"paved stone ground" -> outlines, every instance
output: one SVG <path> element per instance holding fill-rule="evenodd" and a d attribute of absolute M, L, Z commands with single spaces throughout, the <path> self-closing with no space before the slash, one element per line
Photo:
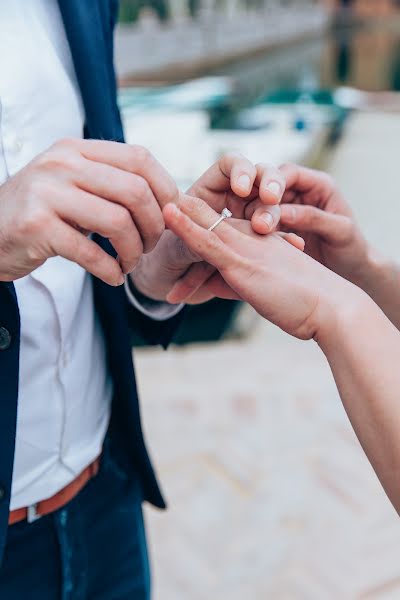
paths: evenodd
<path fill-rule="evenodd" d="M 156 600 L 263 600 L 400 599 L 400 523 L 380 487 L 348 423 L 326 363 L 315 344 L 295 341 L 259 319 L 252 335 L 244 340 L 167 351 L 143 350 L 136 355 L 146 428 L 170 505 L 169 513 L 146 511 L 153 556 Z M 400 153 L 400 115 L 361 114 L 354 117 L 330 165 L 370 237 L 391 254 L 399 254 L 398 232 L 399 206 L 398 166 Z"/>

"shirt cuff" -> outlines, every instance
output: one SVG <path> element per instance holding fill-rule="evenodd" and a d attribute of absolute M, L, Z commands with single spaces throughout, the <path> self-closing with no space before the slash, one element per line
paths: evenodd
<path fill-rule="evenodd" d="M 129 275 L 125 277 L 125 290 L 129 301 L 139 312 L 155 321 L 165 321 L 174 317 L 180 313 L 184 306 L 184 304 L 174 305 L 162 301 L 158 301 L 148 298 L 135 289 L 134 285 L 130 279 Z"/>

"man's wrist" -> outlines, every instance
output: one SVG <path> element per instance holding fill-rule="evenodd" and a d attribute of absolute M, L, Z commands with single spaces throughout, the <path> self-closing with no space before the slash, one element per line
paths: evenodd
<path fill-rule="evenodd" d="M 183 304 L 175 305 L 170 304 L 165 301 L 154 300 L 143 294 L 138 290 L 132 281 L 132 277 L 128 275 L 125 280 L 125 288 L 128 299 L 132 305 L 144 315 L 156 321 L 165 321 L 174 317 L 179 314 L 183 307 Z"/>
<path fill-rule="evenodd" d="M 151 285 L 151 273 L 152 271 L 151 266 L 146 260 L 148 255 L 142 255 L 135 269 L 130 273 L 129 278 L 131 284 L 139 294 L 151 300 L 158 302 L 165 302 L 165 297 L 157 296 L 154 292 L 154 285 Z"/>

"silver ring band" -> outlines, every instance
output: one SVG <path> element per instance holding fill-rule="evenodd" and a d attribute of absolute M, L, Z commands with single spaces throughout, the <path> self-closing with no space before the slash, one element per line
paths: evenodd
<path fill-rule="evenodd" d="M 222 222 L 226 219 L 230 218 L 232 217 L 232 213 L 229 209 L 225 208 L 224 208 L 221 213 L 220 217 L 218 219 L 212 226 L 208 228 L 208 231 L 212 231 Z"/>

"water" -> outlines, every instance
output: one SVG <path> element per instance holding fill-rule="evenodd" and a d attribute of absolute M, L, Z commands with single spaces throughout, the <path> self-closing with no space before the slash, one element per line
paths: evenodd
<path fill-rule="evenodd" d="M 215 74 L 230 76 L 234 79 L 241 105 L 249 105 L 270 93 L 279 90 L 315 91 L 321 89 L 333 89 L 344 86 L 372 92 L 391 91 L 400 91 L 400 24 L 352 28 L 347 28 L 328 34 L 324 37 L 269 51 L 264 54 L 236 62 L 217 70 Z"/>

